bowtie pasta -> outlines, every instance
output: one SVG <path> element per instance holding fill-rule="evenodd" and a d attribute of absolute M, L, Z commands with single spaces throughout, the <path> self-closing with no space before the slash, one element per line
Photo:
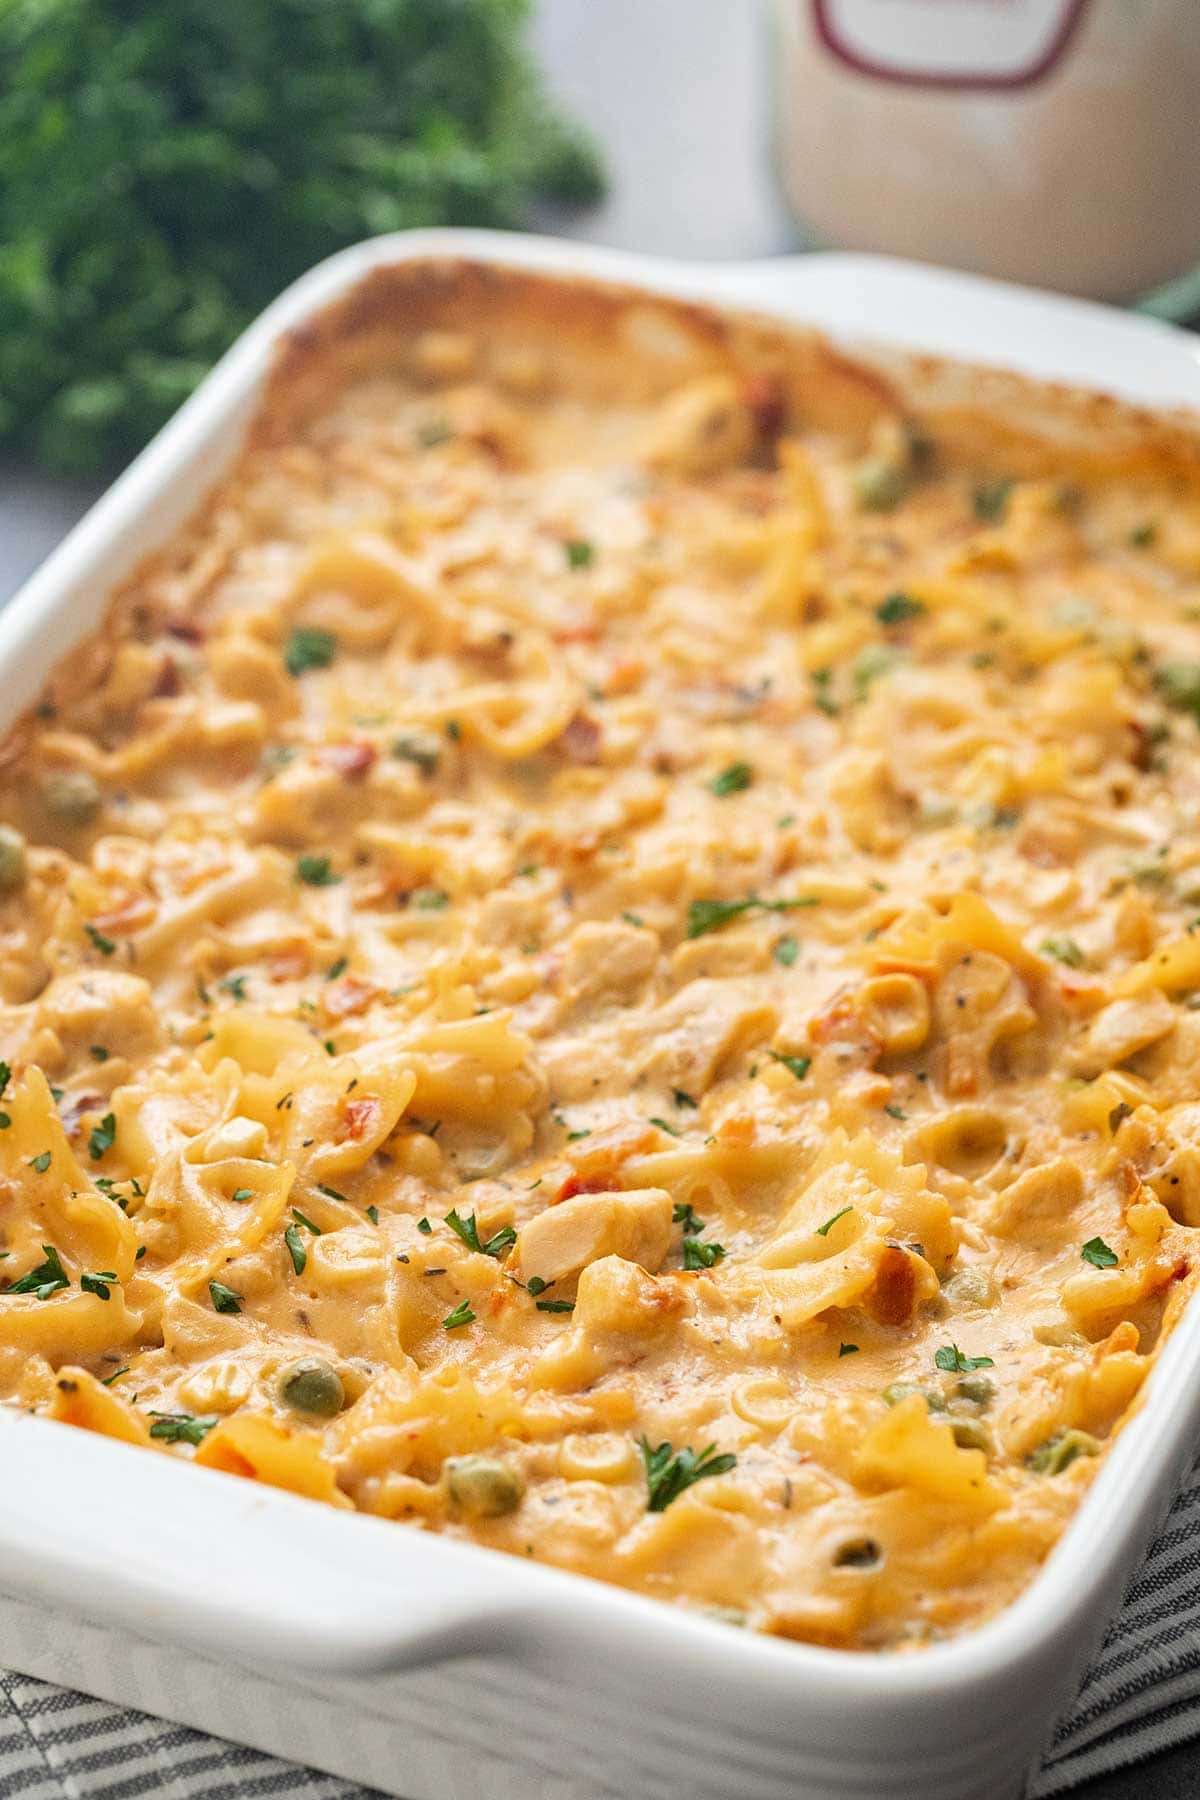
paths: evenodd
<path fill-rule="evenodd" d="M 1027 1583 L 1063 1531 L 1192 1288 L 1200 1204 L 1200 492 L 1190 431 L 1004 377 L 851 363 L 813 338 L 610 290 L 440 263 L 383 272 L 285 346 L 241 458 L 181 535 L 116 594 L 106 627 L 67 660 L 0 760 L 0 1398 L 58 1420 L 304 1495 L 548 1561 L 781 1636 L 859 1649 L 915 1646 L 986 1619 Z"/>

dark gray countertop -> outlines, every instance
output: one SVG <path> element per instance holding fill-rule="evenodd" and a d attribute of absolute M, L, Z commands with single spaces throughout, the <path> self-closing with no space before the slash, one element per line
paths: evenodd
<path fill-rule="evenodd" d="M 770 164 L 767 27 L 756 6 L 706 0 L 542 0 L 535 30 L 537 46 L 553 88 L 604 146 L 612 183 L 608 200 L 585 220 L 572 223 L 572 235 L 629 249 L 700 258 L 752 257 L 796 248 L 798 235 L 780 201 Z M 93 487 L 47 480 L 29 469 L 0 468 L 0 601 L 10 596 L 96 495 Z M 1073 1791 L 1082 1800 L 1191 1800 L 1200 1793 L 1200 1744 L 1189 1744 Z"/>

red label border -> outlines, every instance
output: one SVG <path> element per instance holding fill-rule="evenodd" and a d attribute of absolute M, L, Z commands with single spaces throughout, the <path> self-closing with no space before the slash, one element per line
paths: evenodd
<path fill-rule="evenodd" d="M 1071 0 L 1055 35 L 1037 62 L 1011 75 L 959 75 L 900 71 L 862 56 L 842 41 L 830 13 L 832 0 L 812 0 L 814 19 L 819 39 L 826 49 L 857 73 L 898 86 L 917 87 L 947 91 L 1008 91 L 1034 85 L 1046 77 L 1064 54 L 1083 19 L 1089 0 Z"/>

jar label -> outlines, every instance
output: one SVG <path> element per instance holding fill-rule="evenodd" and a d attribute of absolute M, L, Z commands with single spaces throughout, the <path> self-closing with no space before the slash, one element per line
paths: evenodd
<path fill-rule="evenodd" d="M 1091 0 L 810 0 L 817 37 L 833 55 L 861 75 L 893 83 L 948 89 L 1013 89 L 1031 85 L 1050 73 L 1067 50 Z"/>

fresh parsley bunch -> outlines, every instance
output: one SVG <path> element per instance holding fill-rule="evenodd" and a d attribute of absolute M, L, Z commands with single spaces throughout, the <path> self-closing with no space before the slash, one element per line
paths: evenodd
<path fill-rule="evenodd" d="M 520 224 L 534 196 L 581 203 L 599 192 L 600 174 L 589 147 L 543 105 L 522 43 L 528 0 L 190 0 L 0 0 L 0 448 L 31 453 L 51 469 L 99 472 L 132 455 L 178 405 L 239 331 L 281 288 L 313 262 L 368 234 L 432 224 Z"/>

